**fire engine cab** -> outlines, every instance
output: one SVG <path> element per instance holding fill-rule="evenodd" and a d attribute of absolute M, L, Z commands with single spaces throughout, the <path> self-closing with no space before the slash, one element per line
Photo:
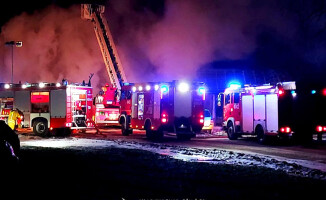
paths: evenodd
<path fill-rule="evenodd" d="M 141 129 L 146 130 L 146 136 L 150 139 L 162 139 L 164 132 L 175 133 L 179 139 L 190 139 L 200 132 L 204 123 L 204 110 L 205 88 L 203 83 L 194 83 L 190 84 L 185 82 L 173 81 L 174 82 L 156 83 L 145 83 L 129 84 L 122 87 L 121 98 L 121 114 L 120 121 L 123 135 L 131 134 L 133 129 Z"/>
<path fill-rule="evenodd" d="M 13 99 L 13 109 L 16 108 L 23 112 L 24 116 L 23 127 L 27 128 L 32 127 L 35 134 L 42 135 L 49 133 L 49 132 L 61 134 L 69 134 L 71 129 L 84 129 L 92 127 L 94 123 L 91 123 L 92 117 L 92 87 L 84 86 L 81 84 L 69 84 L 65 81 L 62 83 L 36 83 L 14 84 L 0 83 L 0 96 L 1 102 L 5 102 L 2 100 Z"/>
<path fill-rule="evenodd" d="M 269 136 L 287 137 L 291 137 L 294 132 L 293 129 L 293 110 L 294 100 L 296 97 L 296 89 L 295 82 L 283 82 L 276 85 L 249 86 L 241 87 L 241 85 L 235 84 L 231 84 L 229 88 L 225 89 L 224 93 L 223 116 L 223 126 L 227 133 L 229 139 L 234 140 L 243 135 L 257 135 L 258 141 L 261 143 L 265 143 Z"/>

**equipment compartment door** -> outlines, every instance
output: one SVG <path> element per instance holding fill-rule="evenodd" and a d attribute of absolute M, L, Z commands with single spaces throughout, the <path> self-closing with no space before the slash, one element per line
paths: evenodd
<path fill-rule="evenodd" d="M 255 95 L 254 98 L 254 127 L 255 127 L 259 124 L 263 126 L 264 130 L 266 126 L 266 106 L 265 95 Z"/>
<path fill-rule="evenodd" d="M 242 122 L 243 132 L 249 132 L 249 133 L 253 132 L 253 99 L 251 95 L 244 95 L 246 96 L 242 96 Z"/>
<path fill-rule="evenodd" d="M 187 118 L 192 116 L 192 92 L 181 92 L 176 88 L 175 88 L 174 107 L 174 113 L 175 117 L 187 117 Z"/>
<path fill-rule="evenodd" d="M 269 132 L 275 132 L 275 134 L 278 130 L 278 99 L 277 94 L 269 94 L 271 95 L 266 95 L 266 130 Z"/>

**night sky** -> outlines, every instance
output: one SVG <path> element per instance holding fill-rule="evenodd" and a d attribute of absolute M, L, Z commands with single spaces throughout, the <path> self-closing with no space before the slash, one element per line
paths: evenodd
<path fill-rule="evenodd" d="M 112 0 L 110 1 L 96 1 L 106 4 L 106 15 L 113 35 L 118 45 L 122 50 L 122 61 L 127 64 L 126 73 L 132 81 L 140 79 L 138 74 L 149 73 L 148 80 L 161 74 L 163 79 L 169 79 L 172 72 L 179 75 L 188 72 L 194 74 L 198 70 L 212 69 L 273 71 L 279 74 L 284 74 L 292 80 L 306 79 L 325 80 L 326 66 L 326 0 L 240 0 L 228 1 L 208 0 L 204 1 L 196 0 L 181 0 L 177 1 L 169 0 Z M 91 1 L 58 0 L 58 1 L 43 0 L 41 1 L 24 1 L 19 3 L 11 1 L 5 6 L 1 6 L 1 22 L 2 34 L 4 38 L 9 38 L 5 31 L 10 23 L 13 18 L 21 16 L 25 12 L 32 16 L 37 12 L 41 12 L 53 4 L 63 9 L 68 9 L 73 5 Z M 0 58 L 0 63 L 6 63 L 5 58 Z M 99 50 L 95 47 L 88 52 Z M 96 72 L 100 75 L 104 70 Z M 56 56 L 57 61 L 62 57 Z M 56 61 L 50 64 L 56 65 Z M 83 67 L 77 65 L 78 69 Z"/>

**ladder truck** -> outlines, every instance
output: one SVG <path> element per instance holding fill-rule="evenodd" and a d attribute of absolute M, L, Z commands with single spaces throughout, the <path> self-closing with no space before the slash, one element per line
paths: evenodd
<path fill-rule="evenodd" d="M 112 86 L 106 86 L 103 90 L 95 99 L 96 114 L 95 121 L 96 126 L 99 126 L 118 122 L 121 126 L 122 134 L 127 135 L 131 134 L 133 129 L 145 129 L 148 138 L 161 138 L 164 132 L 175 132 L 179 138 L 189 139 L 202 130 L 204 119 L 204 114 L 203 103 L 205 99 L 205 89 L 202 83 L 194 83 L 184 86 L 187 88 L 179 89 L 180 84 L 176 81 L 168 83 L 145 83 L 129 84 L 126 79 L 110 30 L 104 15 L 104 6 L 91 4 L 82 4 L 81 9 L 81 15 L 82 19 L 90 20 L 94 24 L 94 29 Z M 114 89 L 116 95 L 111 95 Z M 120 113 L 118 117 L 116 113 Z M 135 90 L 136 86 L 139 89 Z"/>
<path fill-rule="evenodd" d="M 266 143 L 269 137 L 291 138 L 294 134 L 295 125 L 294 124 L 294 110 L 296 95 L 296 86 L 295 82 L 283 82 L 275 85 L 247 86 L 243 87 L 237 84 L 233 84 L 226 88 L 223 94 L 224 98 L 218 97 L 219 100 L 223 99 L 223 128 L 225 129 L 230 140 L 234 140 L 243 135 L 256 135 L 258 139 L 259 143 Z"/>
<path fill-rule="evenodd" d="M 99 45 L 106 68 L 111 84 L 112 85 L 105 85 L 100 93 L 96 95 L 94 100 L 95 108 L 95 122 L 96 126 L 119 125 L 120 101 L 119 103 L 121 87 L 127 80 L 119 58 L 117 50 L 114 42 L 106 19 L 104 15 L 105 5 L 89 4 L 81 4 L 81 18 L 92 22 L 94 27 L 95 34 Z"/>

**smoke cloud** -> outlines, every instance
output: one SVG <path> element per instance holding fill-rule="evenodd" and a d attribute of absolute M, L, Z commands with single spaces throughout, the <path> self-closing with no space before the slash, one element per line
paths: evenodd
<path fill-rule="evenodd" d="M 68 9 L 60 8 L 52 5 L 41 11 L 37 11 L 32 14 L 25 13 L 12 19 L 3 27 L 0 41 L 3 45 L 7 41 L 23 41 L 23 47 L 14 47 L 13 52 L 14 57 L 13 61 L 14 75 L 14 82 L 37 82 L 41 81 L 48 82 L 60 82 L 64 78 L 71 82 L 77 82 L 81 83 L 84 79 L 87 84 L 91 72 L 95 74 L 92 79 L 92 83 L 95 87 L 106 82 L 105 69 L 100 51 L 95 36 L 91 22 L 83 21 L 80 16 L 80 6 L 73 6 Z M 0 76 L 1 82 L 10 82 L 11 78 L 11 67 L 12 63 L 11 50 L 12 46 L 1 46 L 0 53 L 2 60 L 0 57 L 0 65 L 1 71 Z"/>
<path fill-rule="evenodd" d="M 279 36 L 286 40 L 294 37 L 296 31 L 293 27 L 292 20 L 280 12 L 278 5 L 272 1 L 266 1 L 262 4 L 256 1 L 250 0 L 228 1 L 204 0 L 206 1 L 196 0 L 170 0 L 164 1 L 165 4 L 163 14 L 159 15 L 146 7 L 142 10 L 133 9 L 135 6 L 135 1 L 129 0 L 116 0 L 109 3 L 108 20 L 123 52 L 123 60 L 127 69 L 127 77 L 136 80 L 142 79 L 147 81 L 158 80 L 189 79 L 196 79 L 196 71 L 202 66 L 208 63 L 218 60 L 237 60 L 245 58 L 252 54 L 257 49 L 257 43 L 256 39 L 259 34 L 268 28 L 274 31 Z"/>
<path fill-rule="evenodd" d="M 155 1 L 145 0 L 141 1 L 133 0 L 110 0 L 107 4 L 105 13 L 115 41 L 128 82 L 161 81 L 167 81 L 179 79 L 196 79 L 196 71 L 201 67 L 209 63 L 221 60 L 240 60 L 253 56 L 261 68 L 268 67 L 282 68 L 293 60 L 311 59 L 311 54 L 320 56 L 312 61 L 324 59 L 316 48 L 307 53 L 304 49 L 297 47 L 300 42 L 299 17 L 293 10 L 286 9 L 288 2 L 291 7 L 291 1 L 281 1 L 268 0 L 264 1 L 250 0 L 225 1 L 211 0 L 159 0 Z M 80 5 L 76 5 L 67 9 L 51 6 L 43 10 L 29 14 L 25 13 L 12 19 L 3 27 L 0 39 L 1 43 L 12 40 L 23 41 L 23 47 L 14 49 L 14 81 L 41 81 L 54 82 L 66 78 L 72 82 L 88 81 L 89 73 L 96 73 L 92 80 L 93 86 L 99 87 L 108 81 L 108 77 L 100 50 L 98 46 L 91 22 L 83 21 L 80 17 Z M 11 47 L 0 46 L 0 81 L 10 81 L 11 67 Z"/>

